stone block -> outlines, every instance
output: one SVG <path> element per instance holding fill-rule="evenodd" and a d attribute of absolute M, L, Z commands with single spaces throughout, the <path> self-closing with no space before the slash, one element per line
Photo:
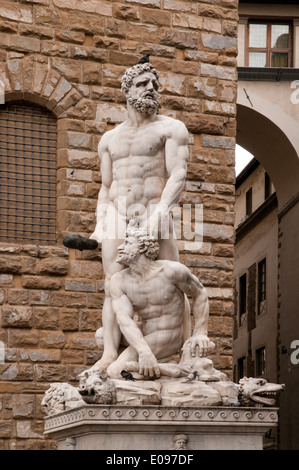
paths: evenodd
<path fill-rule="evenodd" d="M 17 33 L 18 29 L 18 25 L 16 22 L 12 21 L 8 21 L 1 18 L 0 19 L 0 31 L 6 32 L 9 33 Z"/>
<path fill-rule="evenodd" d="M 65 349 L 61 351 L 61 361 L 62 363 L 71 364 L 80 364 L 80 365 L 84 364 L 84 361 L 85 351 L 81 350 L 67 349 Z M 91 363 L 93 366 L 96 361 L 95 361 Z"/>
<path fill-rule="evenodd" d="M 107 36 L 110 36 L 118 38 L 124 38 L 126 35 L 126 21 L 124 21 L 112 18 L 108 18 L 106 23 L 106 27 L 105 32 Z"/>
<path fill-rule="evenodd" d="M 117 5 L 113 5 L 113 17 L 116 18 L 130 21 L 139 20 L 140 16 L 139 9 L 134 6 L 122 4 L 115 4 Z"/>
<path fill-rule="evenodd" d="M 22 285 L 24 288 L 33 289 L 43 289 L 56 290 L 60 289 L 62 284 L 60 279 L 52 277 L 40 276 L 33 276 L 25 275 L 23 276 L 22 277 Z"/>
<path fill-rule="evenodd" d="M 237 75 L 235 67 L 227 67 L 210 64 L 205 63 L 201 65 L 201 75 L 206 76 L 217 78 L 224 80 L 228 80 L 232 81 L 237 80 Z"/>
<path fill-rule="evenodd" d="M 136 54 L 135 55 L 121 52 L 112 50 L 109 53 L 109 61 L 113 64 L 120 65 L 128 67 L 134 65 L 138 62 L 138 58 Z"/>
<path fill-rule="evenodd" d="M 234 228 L 231 226 L 217 224 L 213 224 L 205 223 L 204 226 L 203 231 L 204 235 L 204 239 L 220 242 L 228 242 L 232 243 L 234 240 Z"/>
<path fill-rule="evenodd" d="M 205 136 L 205 134 L 202 138 L 202 143 L 203 147 L 220 148 L 228 149 L 232 149 L 232 151 L 235 147 L 235 141 L 233 138 L 227 137 L 217 137 Z"/>
<path fill-rule="evenodd" d="M 24 347 L 37 346 L 39 341 L 39 336 L 38 331 L 30 329 L 13 329 L 10 331 L 9 344 L 10 346 L 15 347 Z"/>
<path fill-rule="evenodd" d="M 50 382 L 48 383 L 57 382 L 62 382 L 66 381 L 67 377 L 67 372 L 66 365 L 59 365 L 35 364 L 34 367 L 35 375 L 35 379 L 39 382 Z"/>
<path fill-rule="evenodd" d="M 129 22 L 127 26 L 127 39 L 132 40 L 138 40 L 143 42 L 144 41 L 154 43 L 158 42 L 158 37 L 159 31 L 157 26 L 149 24 L 150 25 L 144 24 L 134 23 Z"/>
<path fill-rule="evenodd" d="M 177 0 L 163 0 L 163 8 L 166 10 L 170 10 L 182 12 L 188 11 L 189 12 L 196 13 L 197 9 L 196 4 L 190 1 L 186 2 L 181 1 Z"/>
<path fill-rule="evenodd" d="M 56 42 L 43 40 L 41 43 L 41 53 L 47 56 L 52 56 L 69 57 L 70 45 L 71 44 L 56 41 Z"/>
<path fill-rule="evenodd" d="M 98 63 L 91 62 L 87 61 L 84 61 L 82 65 L 82 73 L 83 83 L 98 85 L 100 85 L 102 80 L 102 69 L 100 64 Z"/>
<path fill-rule="evenodd" d="M 124 73 L 126 69 L 126 67 L 112 64 L 106 64 L 104 65 L 103 66 L 103 83 L 101 83 L 105 86 L 117 87 L 119 90 L 121 83 L 121 78 Z"/>
<path fill-rule="evenodd" d="M 56 87 L 60 79 L 60 74 L 52 70 L 51 69 L 47 76 L 46 80 L 43 87 L 42 94 L 44 97 L 49 98 L 52 94 Z"/>
<path fill-rule="evenodd" d="M 28 328 L 32 327 L 33 323 L 33 316 L 31 307 L 19 306 L 2 306 L 2 312 L 1 323 L 2 327 Z"/>
<path fill-rule="evenodd" d="M 235 49 L 236 51 L 237 45 L 237 40 L 236 38 L 219 35 L 212 34 L 208 33 L 203 33 L 202 36 L 202 40 L 203 46 L 210 49 L 214 49 L 218 51 L 221 50 L 226 50 L 231 49 Z"/>
<path fill-rule="evenodd" d="M 160 0 L 125 0 L 125 2 L 129 3 L 133 3 L 137 4 L 146 5 L 154 7 L 160 7 Z"/>
<path fill-rule="evenodd" d="M 50 98 L 52 100 L 53 100 L 58 103 L 59 102 L 64 98 L 71 89 L 72 87 L 71 85 L 66 79 L 62 78 L 53 92 Z"/>
<path fill-rule="evenodd" d="M 54 350 L 45 350 L 37 349 L 33 351 L 31 350 L 24 350 L 20 351 L 20 357 L 22 361 L 30 361 L 34 363 L 38 362 L 47 363 L 59 363 L 61 358 L 60 355 L 60 350 L 52 349 Z"/>
<path fill-rule="evenodd" d="M 22 36 L 27 36 L 36 37 L 42 39 L 52 39 L 53 37 L 53 28 L 52 28 L 48 26 L 43 26 L 28 24 L 20 24 L 19 27 L 19 34 Z"/>
<path fill-rule="evenodd" d="M 198 16 L 194 14 L 180 13 L 177 13 L 173 14 L 173 26 L 198 30 L 202 29 L 203 25 L 203 18 Z"/>
<path fill-rule="evenodd" d="M 23 418 L 25 417 L 30 418 L 34 416 L 35 404 L 35 396 L 33 395 L 28 395 L 24 394 L 22 395 L 13 395 L 12 398 L 12 404 L 11 402 L 13 417 L 16 418 Z"/>
<path fill-rule="evenodd" d="M 63 332 L 61 331 L 40 331 L 39 336 L 40 334 L 40 346 L 44 348 L 59 349 L 63 348 L 65 344 L 65 336 Z"/>
<path fill-rule="evenodd" d="M 224 133 L 224 118 L 220 116 L 212 116 L 204 114 L 186 113 L 179 113 L 178 116 L 181 120 L 182 119 L 189 131 L 193 133 L 206 133 L 214 135 L 220 135 Z"/>
<path fill-rule="evenodd" d="M 97 291 L 95 282 L 90 282 L 82 280 L 78 281 L 74 280 L 70 281 L 66 281 L 65 284 L 65 290 L 67 291 L 86 292 L 95 292 Z"/>
<path fill-rule="evenodd" d="M 96 152 L 85 151 L 86 150 L 84 150 L 71 149 L 67 151 L 69 165 L 78 169 L 83 169 L 87 170 L 94 169 L 100 169 L 100 163 L 99 158 Z"/>
<path fill-rule="evenodd" d="M 28 5 L 28 6 L 21 4 L 16 4 L 9 1 L 3 1 L 1 2 L 0 11 L 0 17 L 9 19 L 11 20 L 18 21 L 26 23 L 32 23 L 33 19 L 32 12 L 32 7 Z"/>
<path fill-rule="evenodd" d="M 179 49 L 186 49 L 184 48 L 193 49 L 198 49 L 199 42 L 199 38 L 198 33 L 187 31 L 181 31 L 165 28 L 160 28 L 158 32 L 158 38 L 161 44 L 164 44 L 168 46 L 173 46 Z"/>
<path fill-rule="evenodd" d="M 80 326 L 80 330 L 83 331 L 88 331 L 95 332 L 99 326 L 100 321 L 101 317 L 101 311 L 96 309 L 82 309 L 80 312 L 80 318 L 79 316 Z"/>
<path fill-rule="evenodd" d="M 92 350 L 97 348 L 94 336 L 94 332 L 92 333 L 83 332 L 81 333 L 69 333 L 68 336 L 66 346 L 67 348 L 76 349 L 88 349 Z"/>
<path fill-rule="evenodd" d="M 79 316 L 78 309 L 65 308 L 61 310 L 60 320 L 59 325 L 60 325 L 60 329 L 64 331 L 75 331 L 79 329 Z"/>
<path fill-rule="evenodd" d="M 1 420 L 0 423 L 0 438 L 10 438 L 12 434 L 12 422 L 7 420 Z"/>
<path fill-rule="evenodd" d="M 185 77 L 182 75 L 180 76 L 176 74 L 170 73 L 164 73 L 164 72 L 160 74 L 159 82 L 160 84 L 160 92 L 163 93 L 169 93 L 173 95 L 183 96 L 185 91 Z"/>
<path fill-rule="evenodd" d="M 121 105 L 111 105 L 104 103 L 105 104 L 98 105 L 97 109 L 96 118 L 97 121 L 103 121 L 103 120 L 110 123 L 121 123 L 127 116 L 127 111 L 125 107 Z"/>
<path fill-rule="evenodd" d="M 100 3 L 96 0 L 84 0 L 84 11 L 97 14 L 104 16 L 112 16 L 112 5 L 107 2 L 102 2 Z M 77 0 L 53 0 L 54 5 L 58 7 L 58 8 L 74 10 L 81 11 L 83 6 L 78 4 Z"/>
<path fill-rule="evenodd" d="M 67 274 L 68 270 L 68 260 L 66 259 L 54 258 L 45 258 L 39 263 L 38 270 L 39 274 L 55 275 L 57 276 L 62 275 L 62 276 Z"/>
<path fill-rule="evenodd" d="M 72 82 L 79 82 L 81 77 L 81 71 L 79 66 L 78 68 L 78 61 L 77 61 L 73 59 L 63 59 L 56 57 L 55 56 L 52 60 L 52 66 L 55 70 L 63 75 L 68 80 Z"/>
<path fill-rule="evenodd" d="M 161 26 L 171 26 L 172 16 L 171 18 L 171 13 L 164 11 L 145 8 L 141 8 L 141 19 L 143 23 L 148 24 L 153 24 Z"/>
<path fill-rule="evenodd" d="M 30 291 L 29 296 L 29 304 L 32 305 L 50 305 L 51 293 L 46 291 L 40 290 L 42 291 Z"/>
<path fill-rule="evenodd" d="M 10 47 L 14 49 L 19 51 L 30 52 L 40 52 L 41 45 L 40 40 L 39 38 L 29 37 L 25 36 L 11 35 L 9 41 Z"/>
<path fill-rule="evenodd" d="M 3 287 L 12 287 L 14 286 L 13 279 L 13 274 L 0 274 L 0 286 Z"/>
<path fill-rule="evenodd" d="M 70 276 L 74 278 L 92 279 L 96 279 L 104 277 L 103 276 L 102 265 L 103 264 L 99 262 L 81 261 L 70 261 Z"/>
<path fill-rule="evenodd" d="M 85 293 L 67 292 L 58 292 L 52 297 L 51 301 L 51 305 L 59 307 L 78 308 L 87 306 L 86 305 L 86 295 Z"/>
<path fill-rule="evenodd" d="M 59 328 L 60 309 L 56 307 L 45 307 L 33 306 L 33 324 L 34 328 L 43 329 L 48 329 L 55 330 Z"/>
<path fill-rule="evenodd" d="M 217 84 L 216 79 L 196 77 L 198 78 L 188 77 L 185 82 L 186 84 L 186 92 L 187 96 L 199 98 L 205 98 L 212 99 L 217 97 Z"/>
<path fill-rule="evenodd" d="M 85 35 L 83 32 L 68 30 L 58 30 L 58 29 L 54 32 L 57 39 L 63 42 L 69 42 L 74 43 L 83 44 L 85 39 Z"/>

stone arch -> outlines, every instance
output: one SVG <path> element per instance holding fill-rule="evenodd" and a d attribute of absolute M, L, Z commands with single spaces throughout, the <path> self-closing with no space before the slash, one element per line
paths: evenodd
<path fill-rule="evenodd" d="M 281 450 L 298 448 L 299 423 L 297 417 L 299 413 L 299 405 L 297 399 L 297 385 L 299 381 L 299 367 L 294 365 L 290 361 L 291 347 L 292 341 L 298 337 L 299 269 L 299 162 L 299 144 L 298 121 L 295 120 L 297 109 L 292 109 L 280 98 L 281 107 L 265 100 L 256 94 L 246 92 L 251 104 L 239 93 L 242 97 L 237 106 L 237 143 L 252 153 L 268 173 L 275 187 L 278 200 L 278 232 L 277 237 L 278 255 L 277 264 L 278 268 L 277 289 L 277 316 L 278 336 L 277 341 L 278 371 L 278 382 L 286 384 L 286 389 L 280 398 L 279 444 Z M 285 100 L 289 99 L 289 95 L 285 94 Z M 283 354 L 282 350 L 286 350 L 289 354 Z M 284 89 L 287 93 L 287 84 Z"/>
<path fill-rule="evenodd" d="M 294 139 L 287 135 L 284 129 L 283 129 L 265 115 L 253 108 L 242 104 L 238 104 L 237 111 L 237 143 L 253 154 L 266 170 L 272 180 L 276 190 L 278 199 L 279 209 L 281 209 L 289 203 L 298 191 L 299 187 L 299 166 L 298 151 L 295 147 L 299 144 L 294 140 L 297 136 L 298 131 L 293 134 Z M 284 122 L 284 128 L 287 126 L 287 122 Z"/>
<path fill-rule="evenodd" d="M 68 81 L 59 71 L 55 70 L 50 66 L 50 62 L 42 58 L 30 57 L 25 57 L 20 54 L 16 54 L 16 57 L 10 59 L 4 64 L 0 64 L 0 79 L 3 84 L 5 94 L 3 99 L 6 101 L 25 100 L 24 101 L 35 103 L 51 111 L 57 118 L 63 117 L 63 113 L 67 113 L 68 109 L 78 103 L 83 97 L 73 84 Z"/>

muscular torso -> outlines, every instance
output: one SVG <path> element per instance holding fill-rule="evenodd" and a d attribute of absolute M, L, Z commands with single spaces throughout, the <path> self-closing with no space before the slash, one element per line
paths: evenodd
<path fill-rule="evenodd" d="M 117 127 L 110 137 L 108 145 L 108 150 L 112 163 L 112 168 L 113 180 L 109 190 L 109 200 L 122 213 L 131 206 L 133 213 L 126 216 L 137 215 L 133 212 L 139 209 L 136 205 L 140 205 L 139 213 L 143 206 L 147 209 L 150 204 L 158 203 L 165 184 L 166 171 L 164 157 L 165 142 L 167 138 L 167 120 L 165 125 L 161 125 L 161 121 L 159 117 L 157 120 L 139 128 L 130 127 L 125 123 Z M 126 198 L 125 205 L 120 204 L 119 197 Z"/>
<path fill-rule="evenodd" d="M 139 315 L 142 322 L 144 336 L 160 331 L 168 331 L 169 337 L 176 341 L 182 341 L 183 327 L 184 297 L 183 292 L 177 287 L 165 276 L 165 272 L 162 265 L 154 269 L 145 278 L 137 277 L 132 277 L 127 270 L 123 271 L 123 284 L 126 294 L 130 300 L 135 310 Z M 158 265 L 159 261 L 154 263 Z"/>

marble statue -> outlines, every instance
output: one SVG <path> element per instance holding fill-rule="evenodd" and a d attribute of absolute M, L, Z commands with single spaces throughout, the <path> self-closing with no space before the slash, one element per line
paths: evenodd
<path fill-rule="evenodd" d="M 187 267 L 179 262 L 178 248 L 170 212 L 179 199 L 185 184 L 188 155 L 188 132 L 183 122 L 158 114 L 158 73 L 149 62 L 128 68 L 122 79 L 122 91 L 127 101 L 128 117 L 124 122 L 104 134 L 99 144 L 98 150 L 101 161 L 102 186 L 98 196 L 96 228 L 89 239 L 79 236 L 68 236 L 63 240 L 66 246 L 78 249 L 94 249 L 100 243 L 102 247 L 102 259 L 105 276 L 105 298 L 102 313 L 103 327 L 96 332 L 96 342 L 103 345 L 103 356 L 92 367 L 80 374 L 78 388 L 65 383 L 53 384 L 45 394 L 42 405 L 47 414 L 51 415 L 84 404 L 119 405 L 149 405 L 181 407 L 262 405 L 272 407 L 276 401 L 268 393 L 276 395 L 285 386 L 267 383 L 264 379 L 243 378 L 238 385 L 230 381 L 225 374 L 215 369 L 212 361 L 208 356 L 216 345 L 208 337 L 209 302 L 206 289 Z M 187 448 L 188 436 L 179 432 L 174 438 L 176 449 Z M 191 305 L 195 325 L 191 333 Z"/>
<path fill-rule="evenodd" d="M 135 217 L 129 226 L 125 240 L 118 248 L 118 257 L 116 261 L 127 267 L 112 276 L 110 287 L 113 309 L 121 331 L 129 345 L 107 369 L 108 375 L 112 378 L 120 378 L 122 370 L 135 371 L 134 378 L 144 379 L 154 377 L 158 378 L 162 375 L 172 377 L 185 376 L 190 370 L 190 364 L 188 360 L 178 364 L 166 361 L 180 352 L 184 344 L 183 327 L 183 317 L 185 309 L 185 303 L 184 294 L 191 296 L 193 300 L 193 312 L 195 323 L 193 334 L 187 341 L 190 354 L 190 358 L 196 356 L 205 357 L 214 346 L 207 336 L 209 309 L 207 291 L 197 278 L 182 264 L 176 261 L 164 260 L 158 260 L 159 242 L 147 235 L 147 229 L 134 225 Z M 138 314 L 140 319 L 140 326 L 134 321 L 134 312 Z"/>
<path fill-rule="evenodd" d="M 79 392 L 76 388 L 71 385 L 67 383 L 54 382 L 45 393 L 41 403 L 42 408 L 44 412 L 48 415 L 53 415 L 60 412 L 80 406 L 85 404 L 81 397 Z"/>
<path fill-rule="evenodd" d="M 89 370 L 91 371 L 85 371 L 84 374 L 81 374 L 78 390 L 81 396 L 84 401 L 89 404 L 116 404 L 116 387 L 113 381 L 110 380 L 106 371 L 105 370 L 97 371 Z"/>
<path fill-rule="evenodd" d="M 177 243 L 173 234 L 173 224 L 169 212 L 172 205 L 178 202 L 185 183 L 188 155 L 188 131 L 183 123 L 170 117 L 158 115 L 158 73 L 150 63 L 136 65 L 128 69 L 122 79 L 122 91 L 127 101 L 128 117 L 124 122 L 103 135 L 99 144 L 98 151 L 101 161 L 102 184 L 98 197 L 96 227 L 90 238 L 102 244 L 102 258 L 105 277 L 105 298 L 102 313 L 103 330 L 97 333 L 102 337 L 104 349 L 102 357 L 95 366 L 96 369 L 106 369 L 117 359 L 121 336 L 121 332 L 112 307 L 111 288 L 111 277 L 124 267 L 117 261 L 118 255 L 118 247 L 124 239 L 128 222 L 132 216 L 137 216 L 140 226 L 148 229 L 150 235 L 160 239 L 159 259 L 178 260 L 178 252 Z M 160 235 L 163 230 L 167 231 L 167 237 Z"/>
<path fill-rule="evenodd" d="M 243 377 L 239 382 L 238 393 L 238 397 L 239 403 L 243 406 L 275 406 L 277 394 L 285 389 L 285 384 L 276 384 L 269 382 L 265 379 L 261 378 L 251 378 Z"/>

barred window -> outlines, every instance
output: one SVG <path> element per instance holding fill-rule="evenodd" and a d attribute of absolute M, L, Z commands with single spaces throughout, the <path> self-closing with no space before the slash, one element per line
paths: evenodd
<path fill-rule="evenodd" d="M 57 127 L 56 118 L 47 110 L 30 103 L 22 102 L 6 103 L 0 106 L 0 242 L 46 244 L 56 244 L 56 192 L 57 170 L 56 156 L 57 146 Z"/>

